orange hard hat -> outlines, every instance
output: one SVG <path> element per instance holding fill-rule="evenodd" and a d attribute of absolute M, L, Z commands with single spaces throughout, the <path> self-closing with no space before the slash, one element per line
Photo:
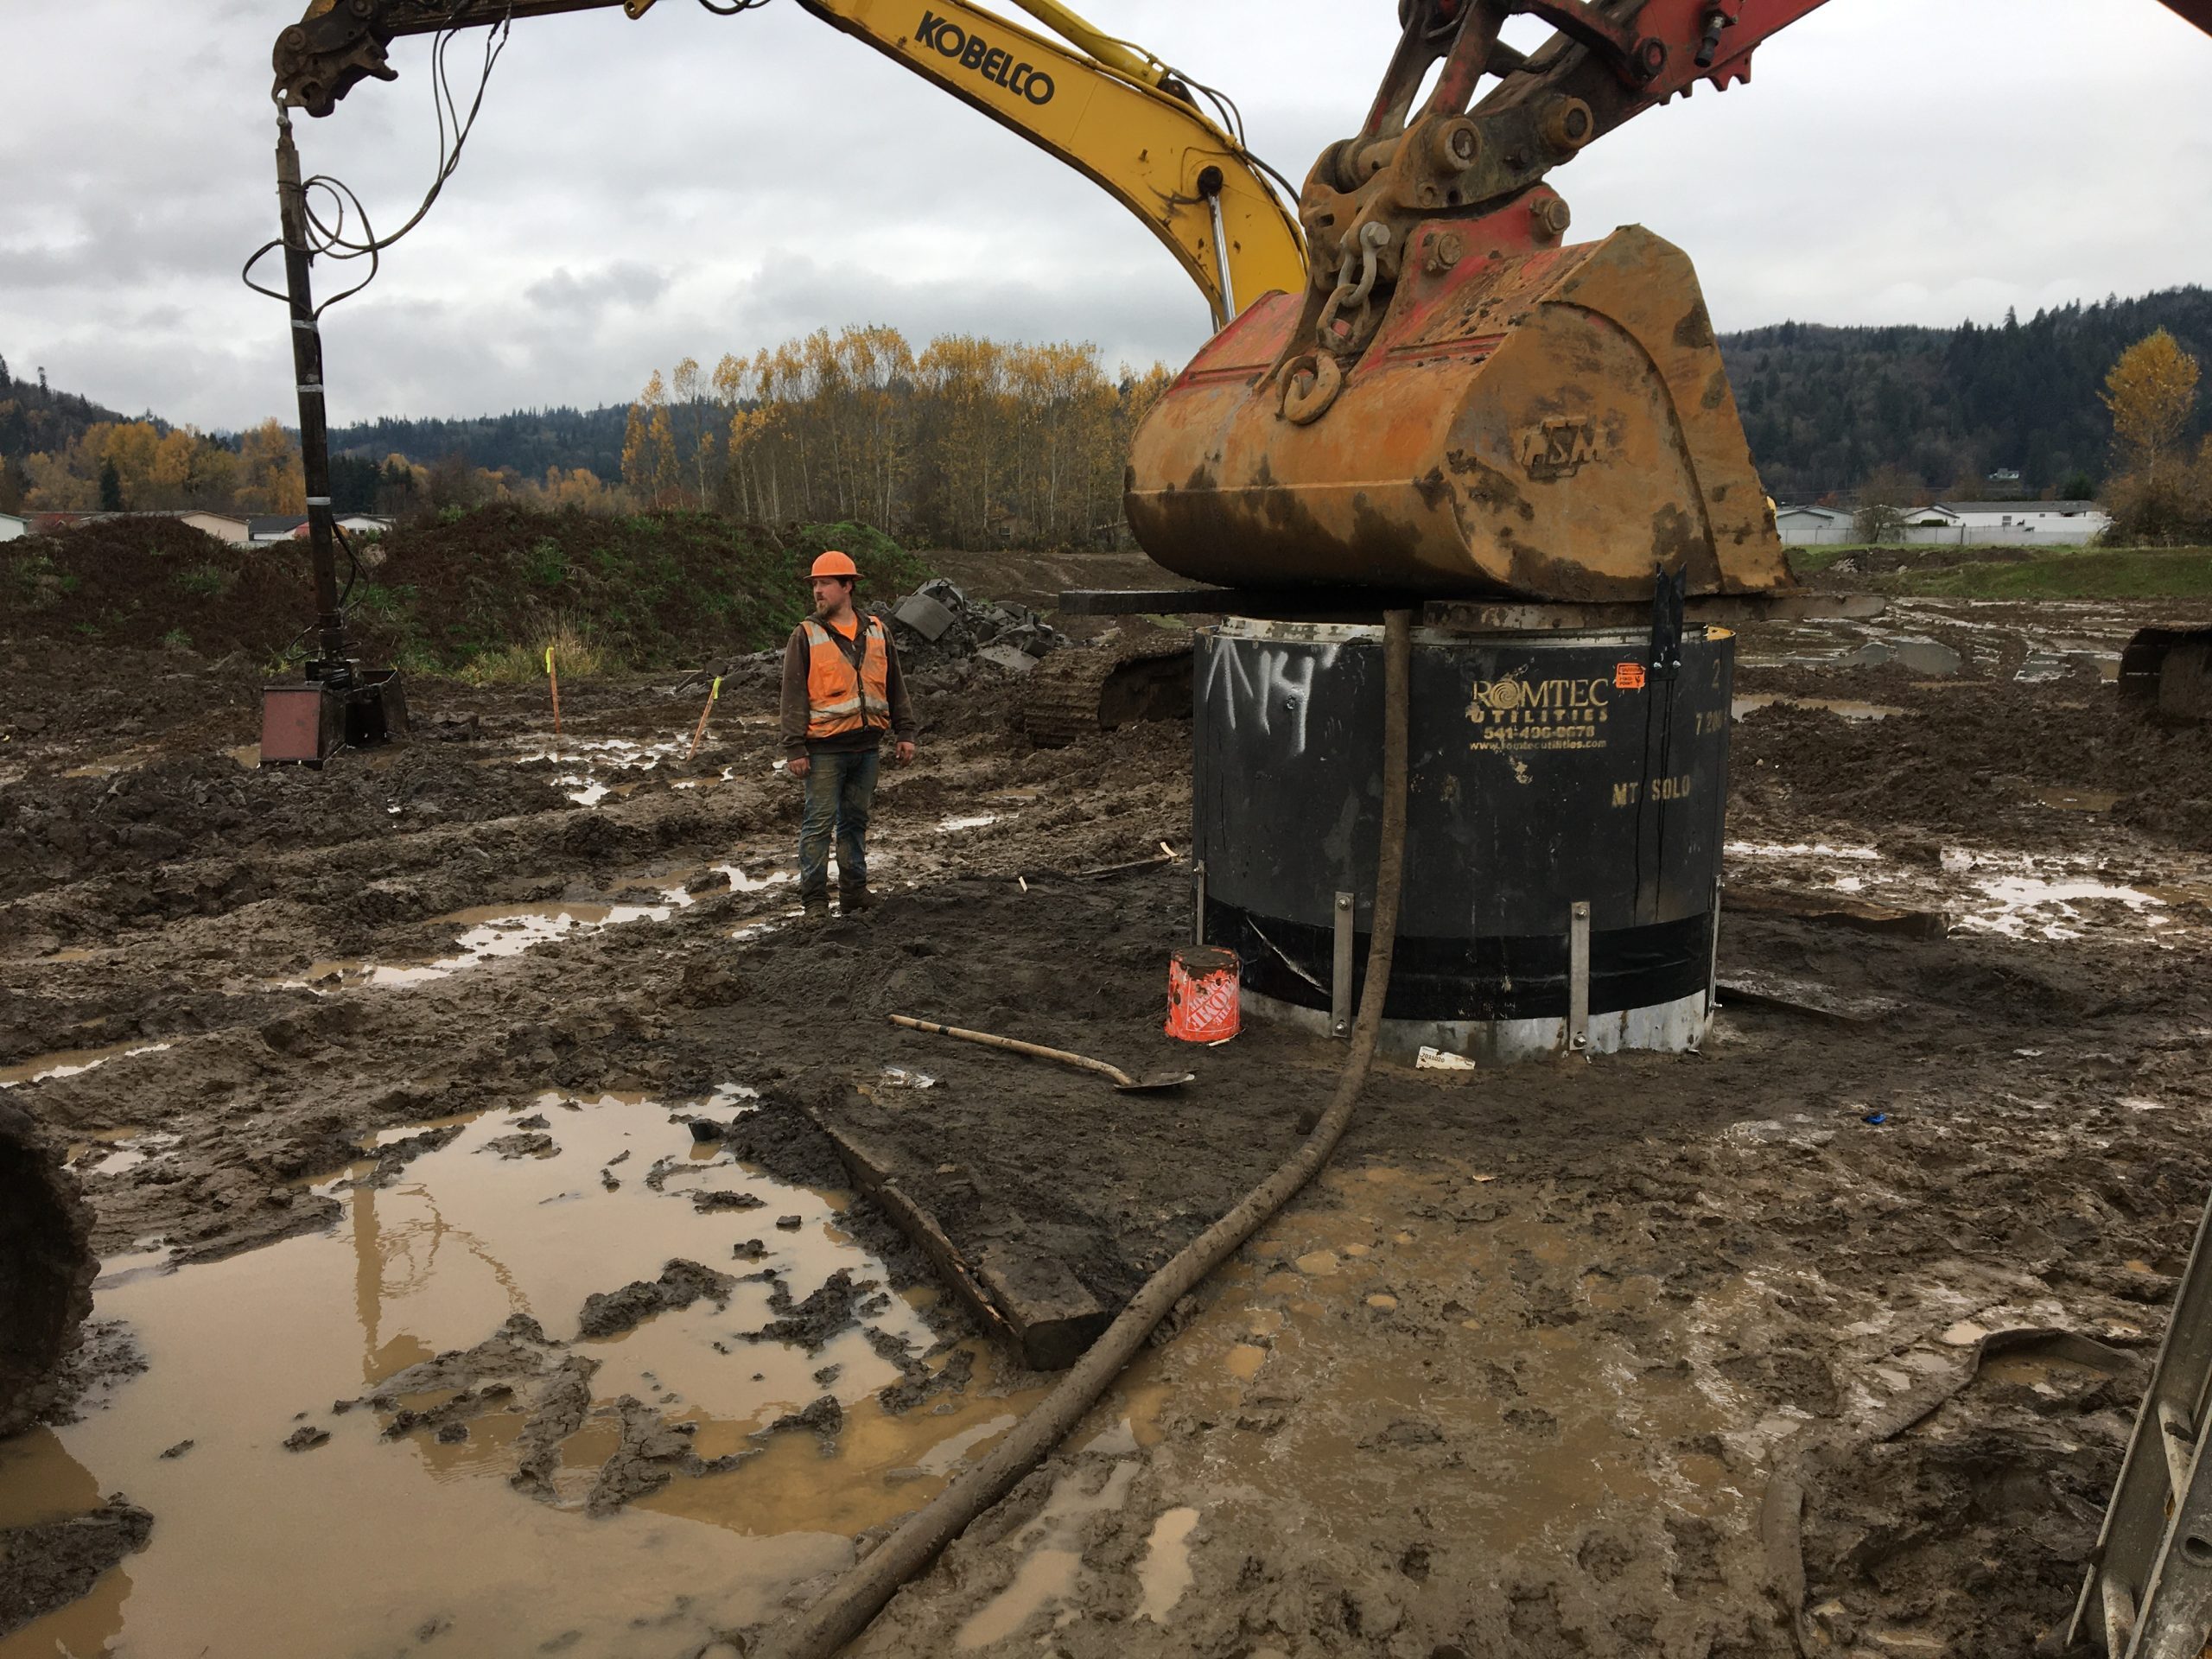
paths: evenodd
<path fill-rule="evenodd" d="M 853 560 L 845 553 L 834 550 L 823 552 L 814 561 L 810 573 L 811 577 L 836 576 L 857 579 L 860 573 Z"/>

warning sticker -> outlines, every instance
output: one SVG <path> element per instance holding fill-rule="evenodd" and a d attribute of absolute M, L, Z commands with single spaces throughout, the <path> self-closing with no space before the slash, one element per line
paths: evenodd
<path fill-rule="evenodd" d="M 1642 664 L 1632 662 L 1621 662 L 1616 665 L 1612 683 L 1615 687 L 1624 690 L 1643 690 L 1646 683 L 1646 670 Z"/>

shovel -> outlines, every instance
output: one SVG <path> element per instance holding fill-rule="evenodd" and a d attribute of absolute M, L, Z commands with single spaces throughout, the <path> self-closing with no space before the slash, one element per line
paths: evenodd
<path fill-rule="evenodd" d="M 1144 1092 L 1169 1090 L 1195 1080 L 1195 1073 L 1156 1073 L 1139 1079 L 1105 1062 L 1072 1052 L 997 1035 L 959 1028 L 894 1014 L 887 1016 L 893 1024 L 1055 1062 L 1097 1073 L 1109 1079 L 1120 1092 Z"/>

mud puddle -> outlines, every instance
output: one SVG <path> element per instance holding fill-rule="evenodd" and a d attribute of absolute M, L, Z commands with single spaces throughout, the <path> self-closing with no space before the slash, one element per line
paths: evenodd
<path fill-rule="evenodd" d="M 624 799 L 645 781 L 645 774 L 687 767 L 691 742 L 689 728 L 682 735 L 659 739 L 612 737 L 551 740 L 541 732 L 523 740 L 517 753 L 480 762 L 489 766 L 550 765 L 556 769 L 551 780 L 574 804 L 592 807 L 609 798 Z M 734 768 L 726 766 L 702 774 L 691 773 L 671 779 L 671 788 L 695 788 L 728 780 Z"/>
<path fill-rule="evenodd" d="M 1779 704 L 1793 707 L 1824 710 L 1851 721 L 1879 721 L 1908 715 L 1910 711 L 1901 708 L 1855 700 L 1803 696 L 1777 693 L 1762 693 L 1734 696 L 1732 702 L 1732 717 L 1738 721 L 1760 709 Z"/>
<path fill-rule="evenodd" d="M 97 1292 L 98 1317 L 125 1321 L 151 1367 L 84 1422 L 0 1444 L 0 1526 L 62 1518 L 119 1490 L 156 1516 L 151 1541 L 75 1603 L 0 1641 L 0 1659 L 65 1652 L 334 1654 L 416 1652 L 688 1656 L 722 1630 L 760 1619 L 793 1581 L 848 1562 L 850 1533 L 915 1508 L 1016 1421 L 1031 1396 L 997 1392 L 992 1357 L 978 1345 L 940 1346 L 918 1304 L 880 1289 L 886 1270 L 840 1226 L 842 1197 L 776 1182 L 692 1135 L 684 1110 L 633 1097 L 546 1095 L 527 1109 L 445 1123 L 411 1161 L 397 1162 L 420 1128 L 380 1136 L 385 1154 L 318 1188 L 345 1205 L 336 1230 L 171 1274 L 113 1260 Z M 594 1295 L 665 1284 L 677 1262 L 696 1263 L 707 1292 L 626 1324 Z M 487 1352 L 518 1317 L 533 1321 L 509 1391 L 423 1364 Z M 519 1481 L 551 1382 L 587 1379 L 533 1485 Z M 768 1325 L 850 1286 L 850 1317 L 780 1338 Z M 906 1377 L 943 1376 L 926 1402 L 899 1413 L 875 1395 Z M 613 1470 L 644 1492 L 632 1502 L 601 1506 Z M 704 1106 L 718 1120 L 743 1106 L 734 1088 Z"/>
<path fill-rule="evenodd" d="M 487 906 L 461 911 L 435 919 L 437 924 L 461 926 L 455 955 L 416 963 L 380 963 L 362 959 L 330 959 L 311 963 L 302 978 L 277 981 L 277 985 L 326 991 L 363 986 L 404 987 L 431 982 L 499 958 L 517 956 L 541 944 L 641 921 L 664 921 L 690 899 L 678 891 L 664 895 L 668 902 L 652 906 L 570 902 L 531 907 Z"/>
<path fill-rule="evenodd" d="M 2082 938 L 2088 926 L 2122 918 L 2145 931 L 2166 929 L 2173 925 L 2168 899 L 2067 861 L 1948 848 L 1941 855 L 1945 873 L 1960 878 L 1975 899 L 1956 925 L 1961 929 L 2028 940 L 2059 941 Z"/>
<path fill-rule="evenodd" d="M 2029 942 L 2080 940 L 2091 928 L 2123 927 L 2161 944 L 2202 907 L 2212 891 L 2187 874 L 2160 880 L 2155 872 L 2116 874 L 2091 857 L 2053 857 L 1954 845 L 1940 849 L 1938 875 L 1898 866 L 1873 849 L 1845 844 L 1730 842 L 1727 857 L 1795 884 L 1852 893 L 1888 904 L 1942 910 L 1957 931 L 1993 934 Z M 2108 810 L 2113 798 L 2092 792 L 2050 791 L 2040 798 L 2055 809 L 2093 815 Z"/>
<path fill-rule="evenodd" d="M 92 1049 L 56 1051 L 9 1067 L 0 1067 L 0 1089 L 77 1075 L 94 1069 L 113 1059 L 164 1051 L 173 1046 L 169 1043 L 134 1041 Z"/>

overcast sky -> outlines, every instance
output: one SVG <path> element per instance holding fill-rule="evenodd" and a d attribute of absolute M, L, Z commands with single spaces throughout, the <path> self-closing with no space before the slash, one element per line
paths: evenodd
<path fill-rule="evenodd" d="M 730 19 L 665 0 L 636 23 L 613 10 L 518 23 L 461 168 L 424 227 L 391 252 L 377 285 L 325 319 L 333 420 L 620 401 L 686 353 L 707 363 L 819 327 L 884 321 L 920 343 L 946 330 L 1095 340 L 1111 361 L 1185 360 L 1206 331 L 1201 298 L 1147 231 L 1084 179 L 785 1 Z M 2148 0 L 1835 0 L 1759 49 L 1751 85 L 1649 112 L 1552 175 L 1575 210 L 1576 238 L 1639 221 L 1690 251 L 1721 329 L 1784 321 L 1943 323 L 2212 279 L 2212 41 Z M 294 412 L 282 308 L 238 285 L 238 264 L 275 227 L 269 50 L 298 0 L 77 0 L 60 7 L 0 0 L 7 110 L 0 136 L 0 356 L 114 407 L 220 429 Z M 1294 179 L 1363 112 L 1395 35 L 1391 0 L 1088 0 L 1091 16 L 1240 100 L 1255 149 Z M 352 181 L 387 229 L 412 211 L 435 159 L 426 40 L 397 43 L 397 84 L 363 83 L 327 121 L 300 121 L 307 166 Z"/>

